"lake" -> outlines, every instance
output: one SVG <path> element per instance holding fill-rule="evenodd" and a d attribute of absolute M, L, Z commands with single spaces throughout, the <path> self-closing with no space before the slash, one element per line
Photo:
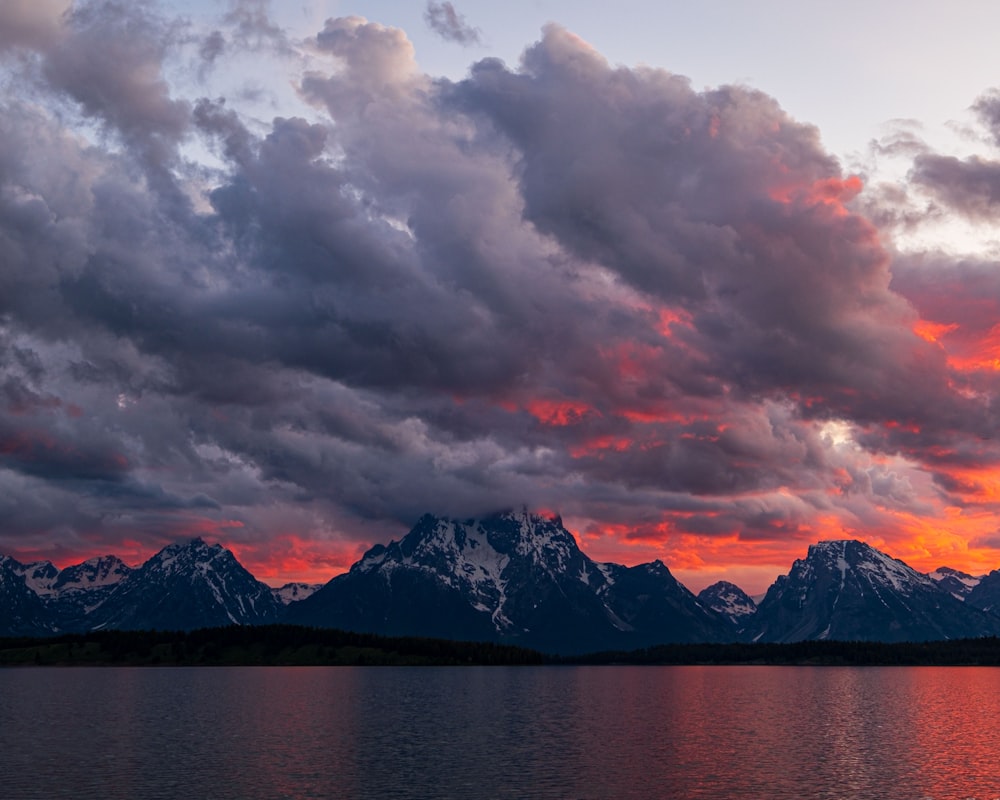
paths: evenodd
<path fill-rule="evenodd" d="M 383 668 L 21 668 L 0 670 L 0 795 L 9 800 L 28 798 L 487 798 L 783 798 L 962 799 L 1000 799 L 1000 670 L 987 668 L 701 667 L 545 667 Z"/>

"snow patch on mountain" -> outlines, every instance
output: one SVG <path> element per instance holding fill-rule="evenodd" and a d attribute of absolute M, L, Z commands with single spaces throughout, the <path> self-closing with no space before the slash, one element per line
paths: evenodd
<path fill-rule="evenodd" d="M 50 561 L 39 561 L 25 564 L 14 562 L 16 566 L 13 571 L 24 578 L 26 586 L 39 596 L 47 596 L 54 593 L 52 586 L 59 574 L 59 570 Z"/>
<path fill-rule="evenodd" d="M 584 554 L 559 517 L 548 517 L 521 510 L 462 520 L 425 515 L 401 540 L 373 547 L 344 575 L 338 576 L 311 597 L 288 608 L 290 621 L 397 635 L 462 637 L 509 642 L 561 652 L 650 646 L 670 641 L 719 641 L 737 636 L 726 619 L 705 607 L 674 578 L 662 560 L 635 566 L 596 563 Z"/>
<path fill-rule="evenodd" d="M 505 610 L 508 601 L 509 567 L 515 562 L 521 569 L 526 564 L 553 580 L 563 580 L 574 555 L 580 556 L 575 540 L 562 526 L 561 520 L 537 516 L 523 510 L 500 514 L 486 520 L 456 520 L 426 516 L 400 541 L 371 548 L 351 570 L 363 573 L 379 572 L 389 582 L 393 572 L 400 569 L 419 570 L 447 586 L 467 594 L 473 607 L 489 615 L 497 630 L 506 630 L 513 624 Z M 584 557 L 576 574 L 580 582 L 591 587 L 593 581 L 605 582 L 605 572 Z"/>
<path fill-rule="evenodd" d="M 186 542 L 168 545 L 113 586 L 107 597 L 88 617 L 93 628 L 126 628 L 187 629 L 229 624 L 255 624 L 276 620 L 281 605 L 272 588 L 256 580 L 237 560 L 231 552 L 219 544 L 209 545 L 199 537 Z"/>
<path fill-rule="evenodd" d="M 313 584 L 302 582 L 293 582 L 274 589 L 274 595 L 277 600 L 284 605 L 304 599 L 310 596 L 324 585 L 321 583 Z"/>
<path fill-rule="evenodd" d="M 51 586 L 51 592 L 60 595 L 78 593 L 116 585 L 133 570 L 116 556 L 107 555 L 92 558 L 79 564 L 67 567 L 60 571 L 56 579 Z"/>
<path fill-rule="evenodd" d="M 728 619 L 738 626 L 756 612 L 757 606 L 753 599 L 736 585 L 726 581 L 720 581 L 703 589 L 697 596 L 698 600 L 706 607 Z"/>
<path fill-rule="evenodd" d="M 975 576 L 942 565 L 927 576 L 957 599 L 964 601 L 968 596 L 982 581 L 985 576 Z"/>
<path fill-rule="evenodd" d="M 909 594 L 919 588 L 933 588 L 937 585 L 927 576 L 918 572 L 901 561 L 891 557 L 862 542 L 854 540 L 822 541 L 811 546 L 804 566 L 813 569 L 811 562 L 826 562 L 831 572 L 839 573 L 841 590 L 843 590 L 849 572 L 853 572 L 874 586 L 889 588 L 898 593 Z M 796 560 L 793 568 L 803 563 Z"/>
<path fill-rule="evenodd" d="M 821 542 L 809 547 L 806 559 L 795 561 L 788 575 L 779 577 L 769 590 L 750 623 L 748 635 L 755 640 L 780 641 L 833 638 L 842 640 L 919 641 L 990 635 L 1000 630 L 1000 619 L 992 618 L 975 609 L 968 609 L 930 577 L 860 541 L 839 540 Z"/>

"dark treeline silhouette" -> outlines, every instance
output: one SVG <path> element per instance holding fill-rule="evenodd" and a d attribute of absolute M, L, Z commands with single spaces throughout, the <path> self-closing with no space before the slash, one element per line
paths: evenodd
<path fill-rule="evenodd" d="M 884 643 L 868 641 L 805 641 L 794 643 L 669 644 L 626 652 L 604 652 L 572 657 L 549 656 L 532 650 L 500 644 L 411 637 L 389 637 L 330 629 L 285 625 L 208 628 L 188 632 L 114 630 L 40 638 L 0 638 L 0 666 L 31 665 L 437 665 L 626 665 L 815 665 L 844 666 L 1000 666 L 1000 639 L 994 637 L 919 643 Z"/>
<path fill-rule="evenodd" d="M 266 626 L 234 626 L 188 631 L 133 631 L 113 630 L 44 638 L 0 638 L 0 665 L 77 665 L 92 664 L 125 665 L 494 665 L 543 663 L 545 657 L 535 651 L 492 643 L 462 642 L 414 637 L 388 637 L 337 630 L 284 625 Z"/>
<path fill-rule="evenodd" d="M 825 641 L 813 640 L 790 643 L 672 644 L 625 652 L 608 652 L 591 654 L 575 661 L 579 663 L 598 664 L 721 665 L 817 665 L 840 666 L 1000 666 L 1000 640 L 996 636 L 948 641 L 889 643 L 870 641 Z"/>

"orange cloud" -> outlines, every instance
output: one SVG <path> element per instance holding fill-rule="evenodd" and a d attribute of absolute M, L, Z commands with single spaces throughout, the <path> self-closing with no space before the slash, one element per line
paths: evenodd
<path fill-rule="evenodd" d="M 970 341 L 950 343 L 951 348 L 948 355 L 948 365 L 960 371 L 987 370 L 995 371 L 1000 370 L 1000 323 L 996 323 L 985 335 Z"/>
<path fill-rule="evenodd" d="M 571 448 L 569 452 L 572 457 L 578 458 L 595 455 L 604 452 L 623 452 L 634 444 L 632 439 L 621 436 L 608 435 L 595 437 L 587 440 L 582 443 Z"/>
<path fill-rule="evenodd" d="M 796 183 L 778 183 L 769 188 L 768 193 L 772 200 L 785 204 L 796 204 L 808 206 L 826 206 L 839 215 L 848 214 L 844 205 L 856 197 L 863 189 L 863 182 L 859 176 L 851 175 L 844 179 L 833 177 L 818 180 L 807 186 Z"/>
<path fill-rule="evenodd" d="M 583 402 L 568 400 L 532 399 L 525 404 L 525 409 L 540 422 L 544 425 L 562 427 L 578 424 L 588 415 L 600 415 L 595 409 Z"/>
<path fill-rule="evenodd" d="M 957 323 L 946 324 L 920 319 L 914 324 L 913 328 L 915 333 L 926 341 L 932 343 L 939 343 L 941 338 L 959 328 Z"/>

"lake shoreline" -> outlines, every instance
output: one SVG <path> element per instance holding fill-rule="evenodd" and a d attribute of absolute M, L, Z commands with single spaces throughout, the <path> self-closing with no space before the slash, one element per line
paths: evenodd
<path fill-rule="evenodd" d="M 188 631 L 107 631 L 46 637 L 0 638 L 0 667 L 37 666 L 518 666 L 567 665 L 874 666 L 1000 666 L 1000 641 L 997 637 L 916 643 L 809 641 L 790 643 L 726 643 L 668 644 L 631 651 L 614 651 L 574 655 L 554 655 L 503 644 L 408 637 L 389 637 L 328 629 L 280 625 L 252 627 L 236 626 Z"/>

